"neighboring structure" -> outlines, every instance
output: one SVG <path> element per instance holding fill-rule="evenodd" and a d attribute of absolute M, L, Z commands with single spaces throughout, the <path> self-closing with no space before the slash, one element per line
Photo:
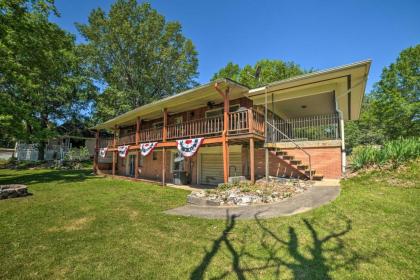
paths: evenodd
<path fill-rule="evenodd" d="M 0 160 L 8 160 L 13 157 L 14 157 L 15 151 L 15 149 L 7 148 L 0 148 Z"/>
<path fill-rule="evenodd" d="M 89 153 L 93 158 L 95 151 L 95 138 L 84 137 L 64 135 L 64 136 L 57 137 L 49 140 L 45 148 L 44 153 L 44 159 L 48 161 L 55 160 L 62 160 L 70 149 L 74 147 L 88 147 Z M 33 161 L 38 161 L 38 144 L 34 144 L 16 143 L 16 156 L 18 160 Z"/>
<path fill-rule="evenodd" d="M 358 119 L 371 62 L 368 60 L 335 68 L 302 75 L 272 83 L 256 89 L 250 89 L 229 79 L 222 79 L 143 106 L 96 126 L 97 134 L 94 167 L 96 172 L 158 181 L 205 185 L 212 185 L 228 181 L 229 177 L 244 176 L 252 181 L 265 176 L 286 176 L 317 179 L 328 178 L 340 178 L 345 170 L 344 134 L 344 121 Z M 179 139 L 204 139 L 197 153 L 190 157 L 183 157 L 177 148 Z M 154 151 L 147 156 L 140 156 L 140 144 L 156 145 Z M 103 132 L 113 133 L 113 137 L 102 137 Z"/>

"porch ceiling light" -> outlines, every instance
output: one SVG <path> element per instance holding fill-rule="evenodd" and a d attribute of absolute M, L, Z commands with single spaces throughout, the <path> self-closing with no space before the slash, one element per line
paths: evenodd
<path fill-rule="evenodd" d="M 301 107 L 302 109 L 306 109 L 308 107 L 306 105 L 302 105 Z"/>

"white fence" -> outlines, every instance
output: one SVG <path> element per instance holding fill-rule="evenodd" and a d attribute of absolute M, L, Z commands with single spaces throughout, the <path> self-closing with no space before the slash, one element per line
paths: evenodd
<path fill-rule="evenodd" d="M 31 161 L 37 161 L 38 159 L 38 149 L 37 144 L 17 144 L 16 151 L 16 156 L 18 160 Z M 45 150 L 44 153 L 44 159 L 48 161 L 51 160 L 59 160 L 64 159 L 64 157 L 68 150 L 59 145 L 47 145 Z"/>

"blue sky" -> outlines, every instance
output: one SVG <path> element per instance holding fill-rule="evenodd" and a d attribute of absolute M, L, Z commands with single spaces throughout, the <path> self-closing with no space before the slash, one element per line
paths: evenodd
<path fill-rule="evenodd" d="M 383 68 L 393 62 L 401 50 L 420 43 L 420 1 L 397 0 L 371 1 L 352 0 L 348 1 L 244 1 L 234 0 L 210 1 L 163 0 L 148 2 L 169 20 L 182 23 L 184 35 L 192 40 L 199 54 L 199 73 L 198 82 L 205 83 L 209 81 L 213 74 L 230 61 L 243 65 L 252 64 L 261 59 L 278 59 L 295 62 L 306 68 L 323 69 L 370 58 L 373 62 L 366 91 L 369 92 L 374 82 L 378 81 Z M 56 0 L 56 4 L 61 14 L 61 18 L 51 18 L 63 28 L 77 35 L 79 41 L 81 40 L 74 25 L 75 22 L 85 23 L 91 10 L 100 7 L 107 11 L 113 0 Z"/>

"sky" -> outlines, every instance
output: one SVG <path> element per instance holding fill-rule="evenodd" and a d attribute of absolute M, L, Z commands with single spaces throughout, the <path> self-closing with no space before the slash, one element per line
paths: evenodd
<path fill-rule="evenodd" d="M 286 1 L 210 0 L 206 1 L 180 0 L 161 0 L 148 2 L 169 21 L 177 21 L 181 23 L 184 36 L 192 40 L 199 54 L 199 75 L 197 79 L 199 83 L 207 83 L 214 73 L 231 61 L 240 65 L 252 64 L 261 59 L 277 59 L 296 62 L 304 68 L 319 70 L 367 59 L 373 59 L 367 86 L 367 93 L 371 90 L 373 84 L 379 80 L 382 69 L 394 61 L 403 49 L 420 43 L 420 1 L 396 0 L 369 1 L 365 0 L 333 1 Z M 75 22 L 86 23 L 91 10 L 100 7 L 107 12 L 114 1 L 110 0 L 56 0 L 56 4 L 61 16 L 52 20 L 76 36 L 78 43 L 83 41 L 74 25 Z"/>

